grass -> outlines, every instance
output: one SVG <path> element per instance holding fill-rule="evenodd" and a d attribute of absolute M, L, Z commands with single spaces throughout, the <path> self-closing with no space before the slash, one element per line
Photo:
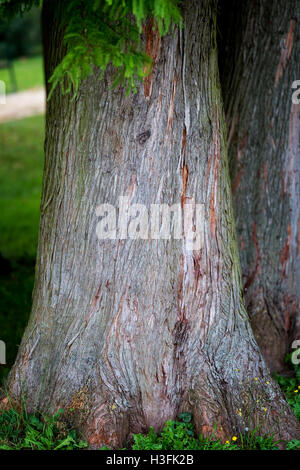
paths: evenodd
<path fill-rule="evenodd" d="M 80 439 L 75 430 L 67 426 L 65 422 L 60 420 L 63 411 L 59 410 L 54 416 L 50 417 L 37 414 L 28 414 L 25 408 L 20 412 L 12 408 L 12 409 L 3 412 L 0 416 L 0 450 L 69 450 L 81 449 L 87 447 L 88 444 Z"/>
<path fill-rule="evenodd" d="M 37 116 L 6 123 L 0 125 L 0 223 L 0 326 L 1 338 L 7 345 L 7 367 L 0 366 L 0 381 L 6 376 L 13 363 L 29 314 L 31 306 L 31 299 L 34 277 L 34 268 L 38 235 L 39 215 L 41 193 L 43 156 L 44 116 Z"/>
<path fill-rule="evenodd" d="M 13 408 L 0 413 L 0 450 L 18 450 L 22 449 L 41 450 L 74 450 L 88 448 L 88 443 L 82 440 L 74 428 L 72 428 L 64 418 L 64 411 L 60 410 L 54 416 L 50 417 L 38 413 L 28 414 L 24 405 L 20 412 Z M 196 436 L 192 422 L 192 416 L 188 413 L 184 413 L 178 417 L 178 421 L 167 421 L 162 431 L 157 435 L 152 427 L 147 434 L 135 434 L 132 441 L 123 450 L 191 450 L 278 450 L 281 442 L 276 440 L 271 436 L 260 436 L 256 430 L 243 435 L 235 436 L 225 443 L 221 442 L 212 435 L 210 437 Z M 295 440 L 286 443 L 286 450 L 300 450 L 300 441 Z M 103 446 L 100 450 L 112 450 Z"/>
<path fill-rule="evenodd" d="M 279 384 L 286 397 L 288 402 L 292 409 L 297 419 L 300 421 L 300 365 L 294 365 L 295 376 L 291 377 L 286 377 L 280 376 L 276 374 L 275 377 Z M 287 361 L 290 362 L 290 357 L 287 357 Z"/>
<path fill-rule="evenodd" d="M 44 78 L 42 58 L 41 55 L 37 57 L 25 58 L 16 59 L 13 63 L 17 84 L 17 91 L 21 91 L 37 87 L 44 86 Z M 6 85 L 6 92 L 9 93 L 13 91 L 9 71 L 8 69 L 0 69 L 0 80 L 4 81 Z"/>
<path fill-rule="evenodd" d="M 26 119 L 9 122 L 0 125 L 0 146 L 1 150 L 0 159 L 0 253 L 7 259 L 17 259 L 25 257 L 34 258 L 36 253 L 38 227 L 39 221 L 39 210 L 41 194 L 43 157 L 44 116 L 35 116 Z"/>
<path fill-rule="evenodd" d="M 201 434 L 198 438 L 194 432 L 194 428 L 192 422 L 192 416 L 188 413 L 184 413 L 178 417 L 179 421 L 167 421 L 161 433 L 157 435 L 151 427 L 148 434 L 149 435 L 137 434 L 133 436 L 134 442 L 132 446 L 132 450 L 277 450 L 279 442 L 275 441 L 272 436 L 259 436 L 257 429 L 244 435 L 232 436 L 231 440 L 224 443 L 215 438 L 213 434 L 209 437 L 205 437 Z M 185 414 L 185 418 L 181 417 Z"/>

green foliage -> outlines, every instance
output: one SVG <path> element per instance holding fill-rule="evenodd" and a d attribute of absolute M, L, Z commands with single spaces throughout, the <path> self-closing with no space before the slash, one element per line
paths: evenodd
<path fill-rule="evenodd" d="M 286 450 L 300 450 L 300 440 L 297 440 L 295 439 L 287 443 Z"/>
<path fill-rule="evenodd" d="M 237 441 L 239 449 L 244 450 L 278 450 L 278 446 L 280 443 L 280 441 L 275 441 L 273 435 L 266 436 L 266 435 L 263 436 L 259 435 L 259 426 L 258 428 L 240 435 Z"/>
<path fill-rule="evenodd" d="M 88 447 L 87 442 L 81 440 L 76 431 L 68 425 L 64 418 L 64 413 L 62 409 L 53 416 L 49 417 L 39 413 L 28 414 L 24 404 L 23 409 L 19 411 L 12 407 L 10 410 L 0 413 L 0 450 L 17 450 L 21 449 L 44 450 L 75 450 Z M 161 433 L 157 435 L 151 427 L 147 435 L 139 434 L 133 435 L 134 441 L 131 450 L 277 450 L 279 442 L 274 441 L 273 436 L 259 436 L 257 430 L 238 436 L 232 436 L 231 440 L 223 444 L 212 434 L 209 438 L 201 435 L 198 439 L 195 435 L 190 413 L 184 413 L 185 416 L 179 415 L 186 421 L 167 421 Z M 286 450 L 300 450 L 300 441 L 294 440 L 287 443 Z M 98 450 L 111 450 L 105 446 Z"/>
<path fill-rule="evenodd" d="M 167 34 L 172 24 L 182 26 L 182 18 L 179 8 L 180 0 L 68 0 L 67 4 L 62 13 L 62 26 L 64 30 L 64 39 L 66 46 L 66 54 L 55 70 L 50 80 L 52 86 L 49 97 L 57 85 L 61 84 L 63 93 L 73 92 L 75 96 L 81 82 L 89 75 L 93 73 L 94 66 L 101 70 L 100 79 L 109 64 L 112 64 L 116 70 L 112 86 L 115 87 L 121 83 L 127 85 L 127 91 L 136 90 L 136 81 L 141 79 L 151 71 L 151 58 L 146 55 L 141 40 L 142 24 L 149 18 L 153 18 L 155 26 L 161 36 Z M 0 19 L 28 10 L 32 5 L 40 4 L 39 0 L 0 0 Z"/>
<path fill-rule="evenodd" d="M 128 93 L 131 89 L 136 90 L 136 80 L 142 79 L 151 69 L 151 58 L 146 55 L 141 40 L 142 24 L 148 16 L 154 18 L 161 36 L 168 32 L 172 22 L 181 25 L 181 15 L 175 0 L 88 0 L 70 0 L 63 14 L 63 25 L 65 29 L 64 39 L 67 47 L 67 52 L 61 63 L 56 68 L 50 80 L 52 87 L 48 98 L 60 82 L 63 93 L 77 92 L 80 84 L 86 77 L 92 73 L 94 65 L 101 70 L 100 79 L 109 64 L 113 64 L 116 71 L 112 85 L 113 88 L 122 83 L 126 85 Z"/>
<path fill-rule="evenodd" d="M 282 376 L 275 374 L 275 378 L 278 382 L 281 388 L 285 395 L 287 400 L 293 411 L 297 419 L 300 421 L 300 366 L 296 365 L 291 362 L 292 353 L 286 356 L 286 362 L 294 371 L 294 375 L 290 377 Z M 295 439 L 287 443 L 286 450 L 300 450 L 300 440 Z"/>
<path fill-rule="evenodd" d="M 32 7 L 37 6 L 41 6 L 42 2 L 42 0 L 0 0 L 0 20 L 4 20 L 8 19 L 9 20 L 18 14 L 22 14 L 30 10 Z"/>
<path fill-rule="evenodd" d="M 53 416 L 49 417 L 39 414 L 28 414 L 25 409 L 20 412 L 13 408 L 0 414 L 0 450 L 18 450 L 22 449 L 39 450 L 73 450 L 85 448 L 89 444 L 79 439 L 75 429 L 69 429 L 65 422 L 62 420 L 63 410 L 61 410 Z"/>
<path fill-rule="evenodd" d="M 300 421 L 300 366 L 291 364 L 290 359 L 291 354 L 285 359 L 294 369 L 294 376 L 290 377 L 279 376 L 277 373 L 275 377 L 286 396 L 286 398 L 298 420 Z"/>
<path fill-rule="evenodd" d="M 151 427 L 147 435 L 141 434 L 133 435 L 134 443 L 131 449 L 136 450 L 277 450 L 279 442 L 274 441 L 273 436 L 260 436 L 257 430 L 236 436 L 232 436 L 232 440 L 222 444 L 221 441 L 215 438 L 214 434 L 208 437 L 201 435 L 197 438 L 195 435 L 190 413 L 183 413 L 178 417 L 181 421 L 167 421 L 163 429 L 159 435 Z M 291 440 L 290 445 L 293 445 Z"/>
<path fill-rule="evenodd" d="M 147 435 L 138 434 L 134 435 L 134 439 L 133 450 L 146 450 L 150 449 L 155 450 L 187 450 L 199 448 L 197 440 L 194 436 L 194 432 L 192 423 L 190 423 L 168 420 L 160 435 L 156 435 L 155 431 L 151 427 Z"/>

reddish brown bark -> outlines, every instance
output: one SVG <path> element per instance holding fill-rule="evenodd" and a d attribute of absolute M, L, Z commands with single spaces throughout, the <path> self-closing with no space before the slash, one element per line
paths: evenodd
<path fill-rule="evenodd" d="M 184 29 L 162 39 L 159 58 L 153 72 L 151 95 L 145 97 L 142 83 L 136 95 L 127 96 L 123 88 L 111 91 L 111 69 L 100 82 L 97 72 L 83 83 L 74 102 L 56 90 L 48 104 L 45 149 L 45 166 L 38 259 L 32 313 L 9 381 L 10 393 L 17 398 L 25 393 L 29 410 L 36 406 L 48 413 L 62 407 L 94 448 L 103 445 L 121 447 L 132 432 L 146 431 L 150 426 L 159 431 L 167 419 L 173 419 L 182 411 L 191 411 L 198 433 L 209 434 L 216 426 L 215 435 L 223 439 L 258 425 L 262 433 L 269 432 L 286 439 L 299 436 L 299 426 L 268 371 L 253 336 L 242 299 L 240 270 L 234 229 L 225 137 L 225 128 L 219 84 L 216 42 L 216 4 L 210 0 L 198 1 L 186 0 L 184 11 Z M 187 249 L 187 240 L 97 239 L 95 208 L 103 202 L 117 206 L 120 195 L 128 195 L 131 203 L 164 203 L 170 205 L 194 200 L 204 205 L 204 245 L 198 252 Z M 46 50 L 48 76 L 62 53 L 61 40 L 53 14 L 53 2 L 44 1 L 44 13 L 47 17 Z"/>
<path fill-rule="evenodd" d="M 298 224 L 300 213 L 300 146 L 299 142 L 300 128 L 299 119 L 300 105 L 292 103 L 292 83 L 300 76 L 299 51 L 300 30 L 299 26 L 300 14 L 299 2 L 293 0 L 272 2 L 255 0 L 246 2 L 221 2 L 221 50 L 220 55 L 226 117 L 229 133 L 228 145 L 234 209 L 237 229 L 247 310 L 250 315 L 253 331 L 267 361 L 273 371 L 286 372 L 285 356 L 293 340 L 300 338 L 300 259 L 297 242 L 299 235 Z"/>

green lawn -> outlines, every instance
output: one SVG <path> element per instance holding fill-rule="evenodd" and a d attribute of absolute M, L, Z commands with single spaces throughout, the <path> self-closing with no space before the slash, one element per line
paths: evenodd
<path fill-rule="evenodd" d="M 7 373 L 14 360 L 19 343 L 30 312 L 34 273 L 34 268 L 38 234 L 39 216 L 42 178 L 43 156 L 44 116 L 37 116 L 6 123 L 0 125 L 0 266 L 0 338 L 7 344 L 7 367 L 0 366 L 0 379 Z"/>
<path fill-rule="evenodd" d="M 14 68 L 18 89 L 17 91 L 20 91 L 36 87 L 44 86 L 44 77 L 42 56 L 27 58 L 18 59 L 14 61 Z M 0 69 L 0 79 L 6 83 L 6 90 L 8 94 L 12 91 L 12 84 L 10 79 L 10 75 L 8 69 Z"/>
<path fill-rule="evenodd" d="M 18 259 L 23 256 L 34 258 L 36 251 L 37 235 L 39 219 L 39 211 L 41 192 L 43 155 L 44 116 L 36 116 L 10 122 L 0 125 L 0 238 L 0 251 L 4 257 Z"/>

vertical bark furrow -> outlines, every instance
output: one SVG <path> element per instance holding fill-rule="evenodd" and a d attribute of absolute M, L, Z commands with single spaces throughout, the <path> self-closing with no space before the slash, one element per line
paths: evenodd
<path fill-rule="evenodd" d="M 292 84 L 300 75 L 299 53 L 300 49 L 300 13 L 299 2 L 293 0 L 273 2 L 264 1 L 238 2 L 234 0 L 221 2 L 220 19 L 220 45 L 221 77 L 229 136 L 228 141 L 233 200 L 243 277 L 244 292 L 253 330 L 257 340 L 271 369 L 283 372 L 286 367 L 284 359 L 292 340 L 299 338 L 300 306 L 299 288 L 300 280 L 300 260 L 297 244 L 299 216 L 300 182 L 299 104 L 292 104 Z"/>

